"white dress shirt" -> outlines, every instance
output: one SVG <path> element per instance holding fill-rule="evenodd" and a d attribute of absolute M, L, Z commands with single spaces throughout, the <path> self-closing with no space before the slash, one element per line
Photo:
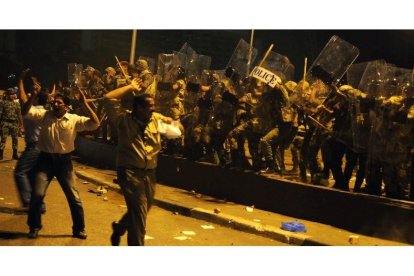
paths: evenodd
<path fill-rule="evenodd" d="M 95 123 L 92 119 L 74 114 L 67 113 L 61 118 L 57 118 L 52 112 L 31 107 L 29 111 L 25 117 L 38 122 L 41 127 L 38 142 L 38 146 L 41 151 L 49 153 L 67 154 L 75 150 L 74 143 L 77 133 L 83 131 L 87 130 L 89 131 L 97 129 L 99 125 Z"/>

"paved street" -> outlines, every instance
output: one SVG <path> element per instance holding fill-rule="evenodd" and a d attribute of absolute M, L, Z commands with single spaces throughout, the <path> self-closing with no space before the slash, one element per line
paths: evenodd
<path fill-rule="evenodd" d="M 120 218 L 126 209 L 125 203 L 122 195 L 114 191 L 108 190 L 107 194 L 99 195 L 95 193 L 97 186 L 79 179 L 77 184 L 85 209 L 86 229 L 89 236 L 87 240 L 80 240 L 71 237 L 71 221 L 69 209 L 62 191 L 57 181 L 53 180 L 49 187 L 46 199 L 47 211 L 43 217 L 43 228 L 40 232 L 39 238 L 34 240 L 27 238 L 28 228 L 26 224 L 27 214 L 16 211 L 19 204 L 12 174 L 16 161 L 9 158 L 10 152 L 6 151 L 5 160 L 0 161 L 0 183 L 2 183 L 0 190 L 0 245 L 16 245 L 35 246 L 46 245 L 61 246 L 68 245 L 73 246 L 110 245 L 109 238 L 111 231 L 110 223 Z M 146 245 L 159 246 L 165 245 L 174 246 L 189 245 L 206 246 L 257 245 L 264 246 L 287 245 L 272 239 L 236 230 L 205 221 L 192 218 L 154 206 L 149 214 Z M 126 245 L 126 236 L 124 236 L 120 245 Z"/>

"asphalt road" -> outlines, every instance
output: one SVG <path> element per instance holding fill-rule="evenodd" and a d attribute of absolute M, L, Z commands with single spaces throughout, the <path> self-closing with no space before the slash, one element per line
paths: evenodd
<path fill-rule="evenodd" d="M 17 195 L 13 178 L 13 171 L 16 161 L 10 159 L 10 141 L 6 144 L 5 160 L 0 162 L 0 245 L 11 246 L 67 246 L 110 246 L 109 238 L 111 233 L 111 222 L 119 219 L 126 210 L 126 206 L 122 195 L 110 190 L 106 194 L 100 195 L 95 193 L 97 186 L 78 179 L 77 186 L 81 196 L 85 210 L 86 230 L 88 234 L 88 240 L 80 240 L 72 237 L 71 227 L 72 223 L 68 205 L 61 189 L 57 181 L 53 180 L 48 190 L 46 197 L 47 212 L 42 217 L 43 228 L 40 232 L 38 239 L 27 239 L 28 226 L 26 225 L 27 213 L 16 211 L 20 205 Z M 147 224 L 147 230 L 146 245 L 151 246 L 278 246 L 286 244 L 264 237 L 239 231 L 204 221 L 180 215 L 154 206 L 149 213 Z M 126 245 L 126 236 L 122 238 L 121 245 Z"/>

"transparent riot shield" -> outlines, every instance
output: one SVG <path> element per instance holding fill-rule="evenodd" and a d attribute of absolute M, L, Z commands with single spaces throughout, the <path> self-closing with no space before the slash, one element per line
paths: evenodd
<path fill-rule="evenodd" d="M 328 86 L 335 85 L 339 82 L 351 65 L 359 55 L 359 50 L 353 45 L 343 40 L 337 36 L 333 36 L 328 42 L 310 67 L 306 75 L 306 80 L 309 84 L 311 89 L 308 96 L 306 94 L 300 99 L 315 101 L 315 103 L 322 103 L 332 91 Z"/>
<path fill-rule="evenodd" d="M 162 82 L 170 82 L 171 80 L 171 74 L 169 74 L 170 70 L 174 67 L 177 66 L 181 66 L 185 68 L 186 61 L 186 57 L 184 54 L 177 52 L 173 52 L 173 54 L 160 54 L 158 55 L 157 68 L 157 73 L 160 77 Z"/>
<path fill-rule="evenodd" d="M 340 90 L 348 97 L 349 105 L 349 114 L 351 122 L 352 148 L 355 152 L 363 153 L 368 151 L 368 147 L 370 138 L 371 123 L 369 114 L 370 108 L 368 101 L 370 98 L 369 96 L 366 100 L 367 94 L 363 91 L 358 90 L 358 86 L 363 88 L 367 87 L 366 83 L 369 77 L 370 81 L 367 83 L 379 83 L 382 81 L 376 80 L 375 81 L 376 73 L 374 73 L 382 70 L 373 70 L 378 69 L 387 63 L 383 60 L 376 60 L 372 61 L 355 64 L 352 64 L 347 72 L 347 86 L 341 86 Z M 379 89 L 373 87 L 372 91 L 377 94 L 375 91 Z M 365 72 L 371 72 L 368 74 Z"/>
<path fill-rule="evenodd" d="M 77 86 L 79 85 L 81 81 L 81 77 L 83 70 L 83 65 L 81 64 L 73 63 L 69 63 L 68 66 L 68 84 L 71 86 Z"/>
<path fill-rule="evenodd" d="M 254 62 L 257 56 L 258 51 L 254 48 L 250 48 L 250 44 L 244 40 L 240 39 L 226 67 L 226 73 L 227 77 L 231 79 L 235 84 L 240 80 L 248 77 L 253 66 L 251 66 Z M 249 64 L 250 49 L 251 49 L 251 59 Z"/>
<path fill-rule="evenodd" d="M 411 70 L 408 69 L 391 66 L 388 73 L 388 77 L 385 82 L 384 89 L 387 97 L 383 102 L 384 115 L 383 120 L 388 132 L 384 152 L 384 163 L 393 165 L 402 164 L 410 154 L 412 142 L 412 137 L 411 124 L 408 119 L 409 110 L 413 104 L 410 93 L 412 90 L 413 83 L 411 79 Z"/>
<path fill-rule="evenodd" d="M 351 65 L 347 72 L 347 81 L 348 85 L 351 85 L 352 87 L 357 89 L 364 73 L 369 63 L 373 62 L 377 62 L 380 64 L 386 64 L 385 60 L 374 60 L 376 61 L 371 61 L 354 64 Z"/>
<path fill-rule="evenodd" d="M 392 122 L 390 116 L 397 105 L 392 103 L 396 98 L 390 98 L 392 94 L 397 95 L 397 93 L 394 77 L 395 71 L 395 67 L 388 64 L 384 64 L 380 62 L 370 62 L 367 66 L 360 83 L 359 86 L 366 94 L 366 99 L 362 100 L 364 104 L 360 106 L 368 110 L 369 125 L 370 131 L 369 130 L 368 153 L 368 162 L 373 163 L 384 162 L 387 158 L 385 155 L 387 144 L 391 134 Z"/>
<path fill-rule="evenodd" d="M 169 114 L 175 101 L 177 106 L 181 104 L 180 101 L 173 92 L 172 84 L 179 80 L 176 78 L 179 77 L 183 80 L 180 83 L 180 91 L 185 89 L 185 72 L 186 56 L 182 53 L 174 51 L 172 54 L 158 54 L 157 70 L 157 74 L 159 78 L 159 81 L 157 85 L 156 98 L 158 111 L 163 114 Z"/>
<path fill-rule="evenodd" d="M 261 67 L 265 68 L 273 72 L 281 78 L 283 84 L 284 83 L 294 79 L 294 71 L 295 67 L 294 66 L 290 61 L 288 57 L 272 51 L 269 54 L 265 61 L 263 63 Z"/>
<path fill-rule="evenodd" d="M 344 75 L 350 66 L 355 60 L 359 54 L 359 49 L 353 45 L 343 40 L 335 35 L 328 42 L 318 56 L 309 69 L 306 75 L 306 79 L 309 83 L 313 83 L 317 79 L 321 80 L 327 84 L 337 84 Z"/>
<path fill-rule="evenodd" d="M 139 56 L 138 59 L 145 60 L 147 61 L 149 68 L 151 72 L 155 72 L 156 63 L 154 58 L 147 57 L 143 56 Z"/>
<path fill-rule="evenodd" d="M 211 57 L 203 55 L 193 54 L 192 56 L 187 58 L 187 82 L 193 84 L 201 84 L 201 80 L 203 72 L 209 70 L 211 62 Z M 199 93 L 195 93 L 192 91 L 187 90 L 186 95 L 185 93 L 184 103 L 186 110 L 193 110 L 197 104 L 199 97 Z"/>
<path fill-rule="evenodd" d="M 293 99 L 293 103 L 308 114 L 313 114 L 318 106 L 323 104 L 328 97 L 329 94 L 336 91 L 334 87 L 342 78 L 359 54 L 358 48 L 336 36 L 333 36 L 328 42 L 310 67 L 306 74 L 306 81 L 303 81 L 296 86 Z"/>

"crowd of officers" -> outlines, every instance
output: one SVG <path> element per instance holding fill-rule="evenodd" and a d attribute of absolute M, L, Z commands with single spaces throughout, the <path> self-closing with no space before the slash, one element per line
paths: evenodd
<path fill-rule="evenodd" d="M 172 66 L 164 79 L 150 71 L 147 60 L 139 59 L 133 65 L 123 60 L 113 67 L 107 67 L 103 73 L 89 65 L 76 81 L 76 85 L 63 86 L 60 82 L 50 93 L 61 93 L 72 98 L 72 111 L 82 115 L 82 105 L 77 104 L 77 88 L 84 91 L 101 121 L 101 125 L 96 131 L 89 133 L 97 139 L 116 144 L 117 136 L 110 124 L 102 100 L 104 95 L 108 92 L 128 84 L 135 78 L 142 80 L 141 91 L 136 91 L 122 98 L 117 104 L 126 109 L 131 109 L 133 94 L 145 92 L 154 95 L 158 112 L 181 122 L 185 130 L 183 137 L 164 142 L 163 153 L 187 158 L 196 161 L 210 162 L 220 166 L 240 168 L 263 174 L 290 175 L 305 183 L 328 186 L 329 178 L 333 177 L 335 189 L 385 196 L 398 199 L 414 200 L 413 151 L 413 135 L 414 101 L 410 94 L 412 87 L 404 88 L 406 93 L 398 96 L 374 98 L 349 85 L 336 86 L 318 80 L 311 84 L 303 80 L 298 83 L 284 80 L 273 88 L 253 77 L 241 78 L 234 75 L 230 67 L 224 72 L 204 71 L 197 82 L 187 81 L 185 69 L 180 66 Z M 0 149 L 2 154 L 11 119 L 18 122 L 19 118 L 8 118 L 10 96 L 6 96 L 0 105 L 1 144 Z M 289 149 L 292 166 L 285 166 L 285 154 Z M 355 182 L 352 190 L 349 182 L 355 174 Z M 321 100 L 317 94 L 329 95 Z"/>

